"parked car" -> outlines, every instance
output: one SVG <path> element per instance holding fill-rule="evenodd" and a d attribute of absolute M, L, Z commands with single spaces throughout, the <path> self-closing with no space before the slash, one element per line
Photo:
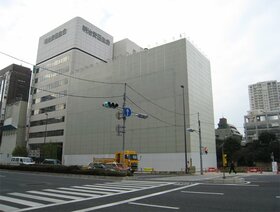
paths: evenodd
<path fill-rule="evenodd" d="M 61 161 L 56 159 L 45 159 L 42 163 L 42 164 L 49 165 L 61 165 Z"/>
<path fill-rule="evenodd" d="M 36 163 L 31 159 L 33 158 L 27 157 L 12 157 L 11 159 L 11 163 L 9 164 L 14 165 L 31 165 Z"/>
<path fill-rule="evenodd" d="M 98 169 L 101 170 L 106 170 L 106 166 L 102 163 L 97 163 L 91 162 L 87 167 L 87 169 L 94 170 Z"/>
<path fill-rule="evenodd" d="M 131 168 L 123 164 L 115 162 L 111 162 L 113 163 L 108 163 L 104 165 L 109 169 L 121 172 L 130 173 L 132 173 L 132 170 L 130 169 Z"/>

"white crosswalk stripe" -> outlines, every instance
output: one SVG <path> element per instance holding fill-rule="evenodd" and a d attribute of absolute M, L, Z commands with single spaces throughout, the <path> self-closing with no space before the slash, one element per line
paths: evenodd
<path fill-rule="evenodd" d="M 1 200 L 15 203 L 29 206 L 34 206 L 32 207 L 37 206 L 43 205 L 42 204 L 29 201 L 23 200 L 17 199 L 19 198 L 15 198 L 4 196 L 0 196 L 0 198 Z"/>
<path fill-rule="evenodd" d="M 4 212 L 20 210 L 24 208 L 24 210 L 30 210 L 34 207 L 38 208 L 42 207 L 46 207 L 49 205 L 59 205 L 69 201 L 81 201 L 88 198 L 92 199 L 109 196 L 116 195 L 124 194 L 125 193 L 138 191 L 146 189 L 169 185 L 175 183 L 167 182 L 138 181 L 124 180 L 125 181 L 93 184 L 82 185 L 78 186 L 62 187 L 50 189 L 44 189 L 36 191 L 32 190 L 20 193 L 16 192 L 9 193 L 5 195 L 0 196 L 1 203 L 0 204 L 0 211 L 6 211 Z"/>
<path fill-rule="evenodd" d="M 82 186 L 72 186 L 75 188 L 61 188 L 59 189 L 66 190 L 74 191 L 78 192 L 91 193 L 103 195 L 108 195 L 115 194 L 114 192 L 102 191 L 98 191 L 94 189 L 90 190 L 91 188 L 86 187 Z"/>
<path fill-rule="evenodd" d="M 12 211 L 10 212 L 17 210 L 18 208 L 13 207 L 6 205 L 0 204 L 0 207 L 1 211 L 9 212 Z"/>
<path fill-rule="evenodd" d="M 103 191 L 108 192 L 106 191 L 120 193 L 124 193 L 128 191 L 124 191 L 119 189 L 115 189 L 111 188 L 113 189 L 102 187 L 104 188 L 97 187 L 93 185 L 87 185 L 85 186 L 80 187 L 82 186 L 72 186 L 75 188 L 79 188 L 90 189 L 95 191 L 95 190 L 99 191 Z"/>
<path fill-rule="evenodd" d="M 59 202 L 64 202 L 61 200 L 47 197 L 43 197 L 35 195 L 26 194 L 20 193 L 14 192 L 16 193 L 10 193 L 8 194 L 20 197 L 26 197 L 31 199 L 42 200 L 48 202 L 58 203 Z"/>
<path fill-rule="evenodd" d="M 58 193 L 68 194 L 80 196 L 87 196 L 85 197 L 94 196 L 101 196 L 99 195 L 87 194 L 79 192 L 73 192 L 69 191 L 59 190 L 60 188 L 58 189 L 44 189 L 44 191 Z"/>
<path fill-rule="evenodd" d="M 26 192 L 36 194 L 48 196 L 59 197 L 67 199 L 71 199 L 75 200 L 73 199 L 79 199 L 83 197 L 74 196 L 66 195 L 52 193 L 48 192 L 36 191 L 28 191 Z"/>

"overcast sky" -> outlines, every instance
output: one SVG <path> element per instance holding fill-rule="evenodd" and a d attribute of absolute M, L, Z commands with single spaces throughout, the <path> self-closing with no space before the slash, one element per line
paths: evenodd
<path fill-rule="evenodd" d="M 39 37 L 76 16 L 80 16 L 114 37 L 114 42 L 128 38 L 144 48 L 149 48 L 179 39 L 180 35 L 185 36 L 205 55 L 209 58 L 211 64 L 215 122 L 215 128 L 221 116 L 227 118 L 228 122 L 236 126 L 242 134 L 244 117 L 249 109 L 248 85 L 262 81 L 273 80 L 280 81 L 280 0 L 0 0 L 0 51 L 14 56 L 35 65 Z M 29 65 L 0 54 L 0 70 L 13 63 L 33 68 Z"/>

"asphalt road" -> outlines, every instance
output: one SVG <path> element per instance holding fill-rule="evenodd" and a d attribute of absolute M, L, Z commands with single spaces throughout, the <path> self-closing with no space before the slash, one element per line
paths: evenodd
<path fill-rule="evenodd" d="M 14 172 L 0 170 L 0 211 L 75 211 L 79 212 L 92 211 L 131 211 L 135 212 L 162 211 L 246 211 L 259 211 L 263 212 L 280 211 L 280 175 L 260 175 L 245 177 L 251 183 L 243 184 L 212 184 L 201 181 L 197 182 L 183 182 L 161 181 L 154 178 L 142 180 L 142 178 L 130 180 L 112 179 L 98 179 L 93 177 L 85 178 L 61 175 L 21 172 Z"/>

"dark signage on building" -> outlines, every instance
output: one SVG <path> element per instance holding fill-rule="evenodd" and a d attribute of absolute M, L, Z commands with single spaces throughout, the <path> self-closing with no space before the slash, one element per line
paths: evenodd
<path fill-rule="evenodd" d="M 44 43 L 47 44 L 60 37 L 66 34 L 67 33 L 67 29 L 64 29 L 48 37 L 44 40 Z"/>
<path fill-rule="evenodd" d="M 107 39 L 106 39 L 101 35 L 88 28 L 87 26 L 83 25 L 82 30 L 89 35 L 95 38 L 100 41 L 109 46 L 110 45 L 110 41 Z"/>

